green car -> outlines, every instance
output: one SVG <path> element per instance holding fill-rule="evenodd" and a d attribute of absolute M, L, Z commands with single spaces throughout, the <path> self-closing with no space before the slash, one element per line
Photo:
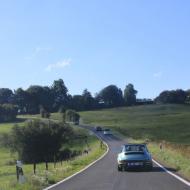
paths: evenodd
<path fill-rule="evenodd" d="M 122 146 L 122 150 L 120 154 L 119 152 L 117 159 L 118 165 L 118 171 L 120 171 L 132 169 L 141 169 L 152 170 L 153 166 L 152 158 L 151 155 L 148 150 L 146 145 L 144 144 L 127 144 Z"/>

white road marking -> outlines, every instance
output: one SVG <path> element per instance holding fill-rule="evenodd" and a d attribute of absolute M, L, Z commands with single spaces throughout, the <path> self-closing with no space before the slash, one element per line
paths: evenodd
<path fill-rule="evenodd" d="M 108 153 L 110 149 L 109 148 L 108 144 L 99 136 L 95 133 L 94 133 L 97 137 L 98 138 L 103 141 L 103 142 L 106 146 L 107 147 L 107 151 L 99 158 L 84 168 L 78 172 L 72 175 L 57 183 L 44 189 L 45 190 L 49 190 L 53 188 L 54 187 L 55 187 L 64 182 L 67 181 L 72 178 L 86 170 L 97 162 L 105 157 Z M 167 173 L 174 177 L 180 181 L 188 186 L 190 186 L 190 182 L 189 182 L 181 177 L 168 170 L 163 166 L 159 163 L 153 159 L 153 162 L 161 168 Z"/>
<path fill-rule="evenodd" d="M 109 147 L 107 143 L 100 137 L 95 133 L 94 133 L 97 137 L 98 139 L 102 140 L 105 145 L 106 145 L 107 149 L 107 151 L 99 158 L 87 166 L 81 170 L 70 176 L 59 182 L 44 189 L 45 190 L 49 190 L 53 188 L 66 181 L 67 181 L 72 178 L 86 170 L 97 162 L 105 157 L 109 151 Z"/>
<path fill-rule="evenodd" d="M 159 163 L 153 159 L 153 162 L 161 168 L 167 173 L 173 176 L 174 177 L 188 186 L 190 186 L 190 182 L 189 182 L 181 177 L 168 170 L 163 166 Z"/>

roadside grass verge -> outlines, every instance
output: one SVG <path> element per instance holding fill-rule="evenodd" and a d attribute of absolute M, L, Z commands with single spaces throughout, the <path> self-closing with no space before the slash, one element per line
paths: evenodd
<path fill-rule="evenodd" d="M 176 171 L 178 174 L 187 179 L 190 180 L 190 164 L 189 166 L 190 155 L 188 154 L 187 153 L 186 148 L 190 148 L 190 147 L 181 147 L 181 145 L 176 146 L 176 143 L 175 145 L 168 143 L 162 143 L 162 149 L 160 149 L 160 143 L 156 142 L 148 142 L 147 144 L 148 148 L 152 155 L 154 159 L 161 163 L 170 170 L 170 169 Z M 128 142 L 133 143 L 145 143 L 146 141 L 146 139 L 141 139 L 135 140 L 129 137 Z"/>
<path fill-rule="evenodd" d="M 166 167 L 173 168 L 181 175 L 189 180 L 190 180 L 190 155 L 183 154 L 181 150 L 177 148 L 175 149 L 174 150 L 173 145 L 169 145 L 169 144 L 166 146 L 163 145 L 163 149 L 161 151 L 158 143 L 151 142 L 148 146 L 155 159 L 165 165 Z"/>
<path fill-rule="evenodd" d="M 6 148 L 1 147 L 0 150 L 0 190 L 41 190 L 46 187 L 59 181 L 73 174 L 82 169 L 91 163 L 102 155 L 106 151 L 106 147 L 100 148 L 100 140 L 95 136 L 91 134 L 88 130 L 77 127 L 74 127 L 74 131 L 79 135 L 84 135 L 88 136 L 88 147 L 84 139 L 79 139 L 71 143 L 66 144 L 63 148 L 68 148 L 72 150 L 81 151 L 88 148 L 90 150 L 88 154 L 82 154 L 69 160 L 69 161 L 58 162 L 54 169 L 54 163 L 48 163 L 48 172 L 45 168 L 45 163 L 41 163 L 37 164 L 36 175 L 33 174 L 33 164 L 23 164 L 23 168 L 25 179 L 25 183 L 21 184 L 18 184 L 16 178 L 16 169 L 15 165 L 17 158 L 18 160 L 17 154 L 12 153 Z M 7 123 L 3 124 L 0 124 L 1 128 L 0 131 L 0 135 L 5 133 L 9 133 L 11 129 L 14 125 L 14 123 Z M 36 118 L 35 114 L 34 116 L 27 115 L 29 116 L 19 116 L 19 118 L 26 119 L 34 119 Z M 24 122 L 17 123 L 21 128 L 24 124 Z"/>
<path fill-rule="evenodd" d="M 45 163 L 37 164 L 37 166 L 36 175 L 33 175 L 33 165 L 29 164 L 23 165 L 24 175 L 27 181 L 23 184 L 18 184 L 16 180 L 16 176 L 15 163 L 16 155 L 12 155 L 12 157 L 10 157 L 10 152 L 6 149 L 0 149 L 1 156 L 0 159 L 0 190 L 36 190 L 41 190 L 46 187 L 59 181 L 75 173 L 83 168 L 98 158 L 106 151 L 106 147 L 105 146 L 102 150 L 100 147 L 100 143 L 95 136 L 91 136 L 90 138 L 89 136 L 89 145 L 91 150 L 88 154 L 84 154 L 80 156 L 74 158 L 68 161 L 61 162 L 57 163 L 55 169 L 53 163 L 49 163 L 49 168 L 47 172 L 45 169 Z"/>
<path fill-rule="evenodd" d="M 95 111 L 83 112 L 80 113 L 83 119 L 83 122 L 87 124 L 100 125 L 107 128 L 108 127 L 121 134 L 121 136 L 133 139 L 132 143 L 133 142 L 138 141 L 142 142 L 149 141 L 149 148 L 155 158 L 162 163 L 167 166 L 175 169 L 182 175 L 189 179 L 190 179 L 190 106 L 182 105 L 146 105 L 148 106 L 125 107 Z M 163 147 L 162 152 L 160 149 L 159 144 L 162 143 Z"/>

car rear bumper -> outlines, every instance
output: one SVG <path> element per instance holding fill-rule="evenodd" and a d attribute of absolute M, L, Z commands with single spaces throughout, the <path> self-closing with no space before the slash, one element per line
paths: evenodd
<path fill-rule="evenodd" d="M 151 169 L 153 165 L 152 162 L 153 161 L 145 160 L 135 160 L 133 161 L 123 161 L 118 163 L 118 167 L 127 169 L 131 169 L 135 168 L 133 169 L 139 168 L 140 170 L 140 168 L 144 169 L 148 168 L 146 169 Z"/>

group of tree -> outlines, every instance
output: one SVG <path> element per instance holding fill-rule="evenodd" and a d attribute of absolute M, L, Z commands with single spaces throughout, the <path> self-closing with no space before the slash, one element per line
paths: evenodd
<path fill-rule="evenodd" d="M 71 150 L 68 145 L 78 142 L 83 143 L 88 147 L 88 137 L 84 134 L 78 131 L 74 130 L 70 125 L 63 122 L 56 122 L 51 120 L 33 119 L 25 122 L 22 127 L 16 125 L 12 128 L 10 133 L 2 135 L 0 139 L 0 142 L 4 147 L 9 148 L 11 152 L 16 152 L 18 155 L 18 159 L 23 161 L 24 163 L 33 164 L 33 168 L 34 174 L 36 173 L 37 163 L 45 163 L 46 170 L 48 170 L 48 163 L 53 162 L 55 168 L 57 162 L 61 162 L 65 160 L 69 160 L 83 153 L 82 148 L 81 150 L 72 148 Z"/>
<path fill-rule="evenodd" d="M 137 91 L 132 84 L 127 84 L 123 91 L 115 85 L 111 85 L 107 86 L 101 90 L 94 97 L 86 88 L 81 95 L 73 95 L 73 96 L 68 93 L 68 89 L 62 79 L 58 79 L 60 80 L 55 80 L 51 86 L 46 86 L 32 85 L 26 90 L 19 88 L 13 91 L 7 88 L 0 88 L 0 105 L 6 104 L 10 104 L 15 105 L 14 110 L 17 106 L 18 113 L 25 114 L 34 114 L 41 113 L 42 117 L 48 118 L 51 112 L 56 112 L 61 109 L 67 110 L 68 109 L 79 111 L 88 110 L 92 110 L 102 108 L 107 108 L 121 106 L 129 106 L 145 104 L 150 104 L 154 102 L 148 99 L 136 100 Z M 180 89 L 180 90 L 164 91 L 153 101 L 156 103 L 183 103 L 190 102 L 190 91 L 186 91 Z M 1 109 L 0 112 L 1 115 Z"/>
<path fill-rule="evenodd" d="M 101 108 L 113 107 L 127 105 L 134 105 L 136 101 L 136 96 L 137 92 L 134 88 L 132 84 L 127 85 L 124 94 L 121 89 L 114 85 L 110 85 L 104 88 L 98 93 L 94 97 L 86 88 L 81 95 L 73 95 L 73 96 L 68 93 L 68 89 L 65 85 L 64 81 L 61 79 L 58 80 L 55 80 L 51 86 L 46 86 L 32 85 L 26 90 L 19 88 L 13 91 L 7 88 L 0 88 L 0 104 L 9 104 L 16 105 L 19 113 L 23 114 L 27 113 L 28 114 L 35 114 L 40 113 L 44 117 L 49 117 L 49 112 L 57 112 L 60 108 L 78 110 L 76 111 L 87 110 L 91 110 Z"/>
<path fill-rule="evenodd" d="M 190 91 L 185 91 L 181 89 L 177 89 L 177 90 L 164 91 L 160 93 L 158 97 L 155 98 L 155 103 L 161 103 L 165 104 L 169 103 L 182 104 L 189 103 L 190 97 Z"/>
<path fill-rule="evenodd" d="M 100 93 L 97 94 L 96 98 L 100 104 L 101 102 L 103 106 L 104 107 L 115 107 L 129 105 L 127 106 L 135 105 L 136 103 L 136 96 L 137 92 L 132 84 L 128 84 L 125 89 L 123 94 L 121 89 L 114 85 L 110 85 L 101 90 Z"/>
<path fill-rule="evenodd" d="M 7 146 L 13 151 L 17 152 L 19 159 L 25 163 L 29 163 L 34 165 L 34 174 L 36 169 L 36 164 L 44 162 L 46 164 L 46 168 L 48 171 L 48 163 L 53 162 L 55 163 L 63 160 L 68 159 L 68 156 L 72 156 L 70 150 L 63 149 L 64 145 L 69 142 L 74 138 L 74 133 L 71 127 L 63 122 L 59 123 L 48 120 L 47 121 L 43 120 L 28 120 L 23 127 L 18 126 L 14 126 L 8 139 Z"/>

